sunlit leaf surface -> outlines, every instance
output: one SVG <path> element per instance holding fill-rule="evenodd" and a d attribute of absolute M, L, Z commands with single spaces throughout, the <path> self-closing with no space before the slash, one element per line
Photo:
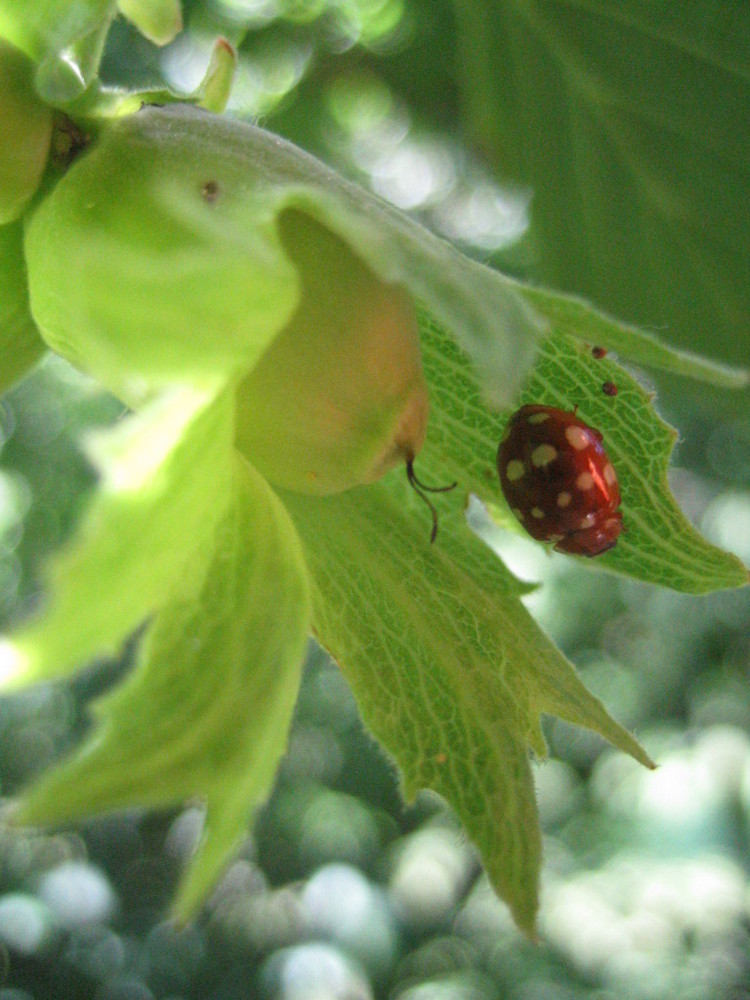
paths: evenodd
<path fill-rule="evenodd" d="M 90 447 L 103 476 L 73 540 L 54 557 L 48 569 L 49 586 L 44 613 L 24 627 L 0 648 L 0 675 L 7 684 L 19 684 L 62 676 L 98 653 L 115 653 L 133 630 L 162 605 L 180 594 L 184 599 L 199 589 L 212 555 L 216 525 L 230 496 L 232 399 L 185 389 L 168 394 L 137 415 L 92 440 Z"/>
<path fill-rule="evenodd" d="M 123 806 L 174 804 L 199 795 L 206 801 L 204 832 L 177 895 L 176 912 L 182 919 L 192 916 L 245 836 L 255 808 L 267 796 L 286 745 L 288 729 L 297 695 L 309 624 L 309 598 L 306 573 L 296 535 L 287 514 L 265 482 L 243 462 L 235 460 L 232 479 L 232 497 L 218 526 L 214 556 L 198 595 L 178 595 L 159 610 L 141 648 L 139 664 L 124 684 L 96 705 L 97 724 L 91 736 L 73 758 L 48 775 L 23 797 L 18 818 L 26 823 L 59 822 Z"/>

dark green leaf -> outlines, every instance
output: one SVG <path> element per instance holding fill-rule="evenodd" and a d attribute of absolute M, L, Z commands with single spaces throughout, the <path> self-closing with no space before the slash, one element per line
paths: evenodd
<path fill-rule="evenodd" d="M 743 363 L 748 355 L 743 338 L 750 322 L 750 283 L 745 279 L 750 250 L 750 5 L 703 0 L 680 4 L 621 0 L 478 0 L 454 5 L 459 23 L 459 60 L 471 133 L 498 172 L 532 186 L 533 245 L 538 249 L 541 279 L 550 286 L 581 293 L 617 316 L 667 333 L 674 343 L 712 350 L 722 357 Z"/>

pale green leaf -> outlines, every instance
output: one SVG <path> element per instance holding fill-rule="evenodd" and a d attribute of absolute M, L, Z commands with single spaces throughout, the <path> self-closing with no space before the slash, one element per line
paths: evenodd
<path fill-rule="evenodd" d="M 195 94 L 199 106 L 211 112 L 220 113 L 224 111 L 229 100 L 237 66 L 237 53 L 231 44 L 224 38 L 219 38 L 214 45 L 210 61 L 203 79 Z"/>
<path fill-rule="evenodd" d="M 36 86 L 41 97 L 50 104 L 63 107 L 88 103 L 87 92 L 96 91 L 99 68 L 108 31 L 119 7 L 144 35 L 157 44 L 167 44 L 182 28 L 180 0 L 72 0 L 0 0 L 0 38 L 5 38 L 24 51 L 37 63 Z"/>
<path fill-rule="evenodd" d="M 603 433 L 605 446 L 617 472 L 621 490 L 625 530 L 614 549 L 583 564 L 615 570 L 641 580 L 692 593 L 741 586 L 749 581 L 747 570 L 736 557 L 708 543 L 682 515 L 669 487 L 667 472 L 677 433 L 660 419 L 651 397 L 627 371 L 608 358 L 593 359 L 589 344 L 555 332 L 547 338 L 522 394 L 522 401 L 549 404 L 572 412 L 575 407 L 583 420 Z M 432 412 L 429 441 L 419 461 L 432 480 L 455 481 L 488 503 L 507 509 L 500 487 L 496 464 L 497 449 L 508 414 L 501 415 L 487 407 L 469 361 L 427 316 L 422 321 L 423 352 L 430 389 Z M 602 392 L 604 381 L 614 381 L 619 391 L 613 399 Z M 502 524 L 516 521 L 509 515 Z"/>
<path fill-rule="evenodd" d="M 47 163 L 52 133 L 52 111 L 37 98 L 33 83 L 33 64 L 24 53 L 0 39 L 0 115 L 3 123 L 0 132 L 0 224 L 4 225 L 20 217 L 38 188 Z"/>
<path fill-rule="evenodd" d="M 56 50 L 60 50 L 78 39 L 86 36 L 102 23 L 108 21 L 115 6 L 115 0 L 25 0 L 0 0 L 0 37 L 5 38 L 24 51 L 37 62 Z"/>
<path fill-rule="evenodd" d="M 201 840 L 182 881 L 175 909 L 181 920 L 191 917 L 246 834 L 255 808 L 269 793 L 279 761 L 286 748 L 288 730 L 297 694 L 310 621 L 310 601 L 307 575 L 297 534 L 283 506 L 261 477 L 240 459 L 235 459 L 232 497 L 219 523 L 213 559 L 199 594 L 171 601 L 158 612 L 144 640 L 137 667 L 119 688 L 96 703 L 96 728 L 74 757 L 40 780 L 23 798 L 16 819 L 26 823 L 56 823 L 111 809 L 141 804 L 151 806 L 178 803 L 197 795 L 206 801 L 206 818 Z"/>
<path fill-rule="evenodd" d="M 317 638 L 339 663 L 355 695 L 364 721 L 398 763 L 406 796 L 411 799 L 420 788 L 431 788 L 448 800 L 478 848 L 493 885 L 509 905 L 519 926 L 531 933 L 537 904 L 540 839 L 528 752 L 545 753 L 539 713 L 550 711 L 594 729 L 642 762 L 651 763 L 645 753 L 585 689 L 568 662 L 538 628 L 517 597 L 515 582 L 494 554 L 468 530 L 462 514 L 463 497 L 450 493 L 439 499 L 440 529 L 435 545 L 430 544 L 427 512 L 409 489 L 404 472 L 394 471 L 378 484 L 322 499 L 285 496 L 302 538 L 313 577 L 313 619 Z"/>
<path fill-rule="evenodd" d="M 23 256 L 22 225 L 18 222 L 0 227 L 0 393 L 4 392 L 29 371 L 45 353 L 46 347 L 30 315 L 26 274 Z"/>
<path fill-rule="evenodd" d="M 237 147 L 215 140 L 214 133 L 234 132 L 233 124 L 207 113 L 180 107 L 174 120 L 167 109 L 148 109 L 112 124 L 95 148 L 78 159 L 35 213 L 27 229 L 26 244 L 32 311 L 51 348 L 103 381 L 119 398 L 131 399 L 137 385 L 156 386 L 170 381 L 203 379 L 208 373 L 231 375 L 253 363 L 293 313 L 297 298 L 297 277 L 278 240 L 268 193 L 257 183 L 241 130 Z M 192 126 L 185 132 L 183 118 Z"/>
<path fill-rule="evenodd" d="M 215 41 L 209 62 L 203 78 L 192 91 L 179 91 L 169 86 L 150 87 L 134 89 L 118 87 L 96 80 L 68 107 L 71 117 L 85 121 L 92 130 L 96 130 L 96 122 L 107 119 L 113 119 L 135 114 L 147 105 L 170 105 L 185 103 L 216 113 L 224 112 L 230 96 L 237 64 L 237 53 L 231 44 L 222 36 Z"/>
<path fill-rule="evenodd" d="M 117 5 L 120 13 L 134 24 L 142 34 L 157 45 L 167 45 L 182 29 L 182 14 L 180 0 L 117 0 Z"/>
<path fill-rule="evenodd" d="M 207 371 L 226 373 L 249 369 L 292 314 L 297 298 L 297 274 L 284 254 L 276 230 L 277 213 L 292 205 L 308 210 L 345 239 L 385 281 L 402 284 L 442 320 L 473 357 L 489 395 L 510 402 L 534 356 L 540 324 L 510 280 L 464 256 L 370 194 L 350 184 L 296 147 L 258 128 L 182 105 L 147 109 L 107 125 L 99 141 L 76 161 L 31 219 L 26 244 L 33 315 L 53 349 L 102 380 L 114 393 L 127 399 L 128 379 L 140 378 L 153 385 Z"/>
<path fill-rule="evenodd" d="M 73 540 L 53 557 L 49 565 L 46 601 L 39 614 L 0 645 L 0 679 L 9 687 L 63 675 L 98 653 L 112 653 L 147 616 L 176 598 L 187 599 L 200 588 L 213 548 L 216 525 L 230 497 L 233 418 L 232 396 L 193 389 L 176 389 L 161 396 L 141 412 L 91 440 L 90 450 L 102 475 Z"/>
<path fill-rule="evenodd" d="M 537 256 L 539 279 L 550 286 L 582 294 L 616 316 L 668 333 L 673 343 L 700 350 L 709 344 L 718 357 L 745 363 L 750 312 L 750 283 L 745 279 L 750 250 L 750 86 L 750 4 L 697 0 L 679 4 L 636 0 L 457 0 L 457 71 L 463 90 L 468 132 L 501 177 L 510 177 L 532 188 L 530 244 Z"/>
<path fill-rule="evenodd" d="M 17 0 L 0 0 L 0 34 L 27 53 L 38 65 L 36 83 L 39 94 L 46 101 L 54 105 L 63 105 L 76 99 L 94 80 L 98 71 L 106 35 L 116 9 L 115 0 L 28 0 L 22 3 Z"/>

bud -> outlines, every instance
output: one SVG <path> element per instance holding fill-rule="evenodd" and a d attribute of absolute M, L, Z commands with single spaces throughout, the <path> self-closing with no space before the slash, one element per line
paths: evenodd
<path fill-rule="evenodd" d="M 284 248 L 297 269 L 301 282 L 300 302 L 294 315 L 238 389 L 237 446 L 272 483 L 301 493 L 328 494 L 376 480 L 395 465 L 413 460 L 423 444 L 429 407 L 422 371 L 416 316 L 412 302 L 401 288 L 381 282 L 342 240 L 312 218 L 296 210 L 285 210 L 278 222 Z"/>
<path fill-rule="evenodd" d="M 52 110 L 38 98 L 33 85 L 34 65 L 28 57 L 0 38 L 0 224 L 5 224 L 19 217 L 38 187 L 47 162 L 52 134 Z"/>
<path fill-rule="evenodd" d="M 273 485 L 300 492 L 329 495 L 377 479 L 398 463 L 410 464 L 423 445 L 428 411 L 415 308 L 403 288 L 380 279 L 343 238 L 299 208 L 289 208 L 289 187 L 299 197 L 317 166 L 299 151 L 264 132 L 219 116 L 179 106 L 147 109 L 105 125 L 35 209 L 27 223 L 25 245 L 32 313 L 49 347 L 94 376 L 133 407 L 166 384 L 225 379 L 237 388 L 236 446 Z"/>

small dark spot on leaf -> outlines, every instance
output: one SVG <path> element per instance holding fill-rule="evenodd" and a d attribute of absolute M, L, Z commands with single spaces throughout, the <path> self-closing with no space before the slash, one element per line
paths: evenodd
<path fill-rule="evenodd" d="M 219 186 L 217 181 L 212 179 L 204 182 L 201 187 L 201 195 L 206 202 L 212 203 L 216 201 L 219 195 Z"/>
<path fill-rule="evenodd" d="M 602 386 L 602 390 L 604 394 L 608 396 L 613 397 L 617 395 L 618 391 L 616 384 L 610 381 L 605 381 Z"/>

